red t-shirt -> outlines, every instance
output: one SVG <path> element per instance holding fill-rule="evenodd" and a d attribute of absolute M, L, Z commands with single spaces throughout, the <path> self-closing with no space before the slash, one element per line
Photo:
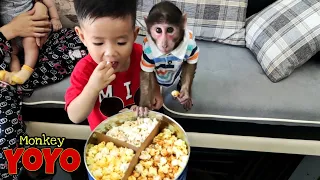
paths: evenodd
<path fill-rule="evenodd" d="M 125 107 L 130 106 L 138 103 L 136 102 L 139 98 L 140 76 L 140 62 L 142 54 L 142 46 L 138 44 L 134 43 L 133 48 L 131 55 L 130 66 L 128 70 L 124 72 L 116 73 L 116 79 L 104 89 L 100 91 L 99 96 L 92 111 L 87 118 L 89 122 L 90 128 L 92 130 L 100 123 L 104 120 L 109 116 L 115 114 Z M 81 93 L 88 81 L 97 64 L 90 55 L 88 55 L 81 59 L 76 65 L 71 75 L 71 80 L 70 78 L 71 85 L 67 90 L 65 96 L 65 109 L 67 110 L 68 105 Z"/>

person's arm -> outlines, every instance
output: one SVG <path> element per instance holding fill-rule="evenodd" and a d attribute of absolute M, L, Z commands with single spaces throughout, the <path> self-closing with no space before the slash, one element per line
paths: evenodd
<path fill-rule="evenodd" d="M 16 34 L 12 29 L 11 27 L 10 29 L 10 24 L 6 24 L 8 25 L 5 25 L 1 27 L 0 26 L 0 31 L 4 37 L 6 41 L 8 41 L 18 36 Z"/>
<path fill-rule="evenodd" d="M 56 7 L 55 4 L 54 0 L 43 0 L 43 4 L 47 6 L 49 13 L 50 18 L 53 19 L 59 19 L 59 15 Z"/>
<path fill-rule="evenodd" d="M 89 87 L 85 86 L 83 90 L 74 100 L 70 102 L 69 106 L 67 108 L 67 113 L 70 120 L 74 123 L 80 123 L 86 119 L 89 115 L 93 109 L 98 97 L 99 93 L 100 92 L 95 92 L 91 89 Z"/>
<path fill-rule="evenodd" d="M 90 76 L 92 72 L 89 72 L 88 69 L 85 69 L 86 67 L 85 63 L 81 63 L 81 59 L 75 67 L 71 75 L 70 80 L 71 86 L 67 89 L 65 97 L 66 105 L 65 109 L 66 109 L 69 119 L 74 123 L 80 123 L 86 119 L 94 107 L 95 104 L 99 94 L 99 92 L 96 92 L 92 89 L 87 86 L 87 82 L 89 81 Z"/>
<path fill-rule="evenodd" d="M 34 9 L 27 12 L 21 14 L 17 16 L 9 23 L 1 27 L 0 28 L 0 32 L 3 34 L 7 41 L 8 41 L 16 37 L 42 37 L 46 35 L 46 34 L 52 30 L 48 27 L 50 27 L 50 23 L 48 20 L 48 16 L 37 16 L 33 15 L 35 11 Z"/>

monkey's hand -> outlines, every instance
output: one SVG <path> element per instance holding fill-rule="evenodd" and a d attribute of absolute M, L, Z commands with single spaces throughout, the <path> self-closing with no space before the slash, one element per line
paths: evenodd
<path fill-rule="evenodd" d="M 130 109 L 133 110 L 135 113 L 136 111 L 137 116 L 140 117 L 147 117 L 147 115 L 150 109 L 152 109 L 152 103 L 149 98 L 145 98 L 144 100 L 143 97 L 140 101 L 140 102 L 139 106 L 136 106 Z"/>
<path fill-rule="evenodd" d="M 192 99 L 190 93 L 190 91 L 186 88 L 182 88 L 184 89 L 181 89 L 179 96 L 177 98 L 179 101 L 187 111 L 190 110 L 193 105 Z"/>
<path fill-rule="evenodd" d="M 136 112 L 137 117 L 148 117 L 149 109 L 146 107 L 141 107 L 134 105 L 130 108 L 130 109 L 135 112 Z"/>

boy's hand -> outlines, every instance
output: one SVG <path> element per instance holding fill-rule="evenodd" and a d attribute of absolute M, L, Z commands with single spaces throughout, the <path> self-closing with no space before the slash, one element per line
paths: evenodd
<path fill-rule="evenodd" d="M 93 72 L 88 82 L 88 86 L 93 90 L 98 93 L 103 89 L 109 85 L 116 77 L 115 73 L 114 75 L 114 70 L 111 63 L 107 64 L 107 62 L 103 61 L 104 62 L 100 62 Z"/>

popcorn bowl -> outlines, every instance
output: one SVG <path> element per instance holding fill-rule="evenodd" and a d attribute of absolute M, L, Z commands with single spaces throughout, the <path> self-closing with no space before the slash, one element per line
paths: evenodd
<path fill-rule="evenodd" d="M 184 155 L 184 160 L 182 164 L 179 164 L 179 170 L 175 174 L 174 178 L 169 179 L 182 180 L 186 180 L 187 172 L 187 165 L 189 160 L 190 154 L 190 145 L 185 131 L 175 120 L 168 116 L 158 112 L 152 111 L 149 112 L 148 118 L 157 120 L 156 126 L 154 125 L 153 129 L 148 131 L 149 133 L 145 139 L 139 144 L 134 145 L 126 141 L 122 140 L 106 135 L 113 127 L 118 127 L 126 123 L 134 123 L 137 119 L 136 114 L 132 111 L 126 111 L 110 117 L 106 120 L 100 123 L 91 133 L 89 137 L 86 142 L 84 152 L 84 161 L 88 174 L 89 180 L 95 180 L 106 179 L 105 177 L 95 179 L 94 176 L 97 172 L 90 171 L 89 165 L 87 161 L 87 156 L 89 160 L 90 154 L 87 153 L 89 148 L 102 142 L 104 143 L 112 142 L 116 148 L 122 148 L 123 153 L 125 150 L 123 149 L 132 149 L 134 152 L 133 156 L 121 178 L 114 178 L 114 179 L 131 180 L 134 173 L 137 168 L 138 164 L 144 163 L 152 161 L 145 161 L 141 159 L 142 155 L 147 152 L 148 147 L 156 147 L 157 145 L 154 146 L 154 142 L 156 142 L 158 135 L 166 136 L 166 130 L 170 130 L 176 138 L 178 143 L 182 140 L 185 145 L 184 152 L 186 152 Z M 170 168 L 168 168 L 166 173 L 172 173 L 173 161 L 168 160 L 167 164 L 163 165 L 168 167 L 170 163 L 171 164 Z M 163 150 L 161 150 L 161 153 L 169 151 L 170 148 L 164 148 L 167 146 L 163 145 Z M 161 176 L 156 173 L 153 179 L 160 179 L 162 178 L 155 178 Z M 116 156 L 121 158 L 125 155 Z M 149 172 L 151 172 L 152 165 L 149 169 Z M 164 140 L 165 142 L 169 142 L 169 140 Z M 169 155 L 165 155 L 167 159 Z M 131 133 L 130 136 L 134 136 Z M 114 149 L 109 151 L 115 151 Z M 173 158 L 173 155 L 169 156 Z M 113 178 L 107 178 L 108 180 Z M 105 169 L 107 169 L 104 165 Z"/>

